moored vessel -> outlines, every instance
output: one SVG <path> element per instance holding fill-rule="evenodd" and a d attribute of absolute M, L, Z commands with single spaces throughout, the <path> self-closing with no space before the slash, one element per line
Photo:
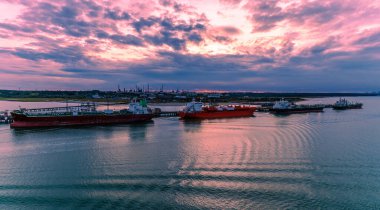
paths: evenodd
<path fill-rule="evenodd" d="M 255 107 L 242 106 L 238 105 L 235 106 L 231 105 L 224 106 L 216 105 L 205 106 L 202 102 L 196 102 L 194 101 L 187 104 L 183 111 L 179 113 L 180 118 L 185 119 L 203 119 L 224 118 L 247 117 L 252 117 L 256 109 Z"/>
<path fill-rule="evenodd" d="M 272 108 L 269 109 L 270 112 L 276 114 L 284 114 L 301 113 L 318 112 L 322 112 L 324 108 L 324 106 L 322 105 L 298 105 L 282 99 L 283 100 L 278 101 L 274 104 Z"/>
<path fill-rule="evenodd" d="M 32 109 L 21 109 L 11 112 L 13 120 L 11 124 L 11 128 L 25 128 L 48 127 L 71 126 L 98 125 L 104 125 L 126 123 L 132 123 L 150 121 L 154 116 L 144 100 L 139 103 L 133 102 L 129 104 L 129 108 L 116 111 L 108 109 L 103 111 L 97 111 L 95 104 L 91 103 L 82 104 L 79 106 L 72 106 L 48 108 Z"/>
<path fill-rule="evenodd" d="M 361 109 L 363 105 L 364 104 L 357 102 L 351 102 L 346 99 L 342 98 L 340 98 L 337 102 L 333 104 L 332 108 L 336 110 L 354 109 Z"/>

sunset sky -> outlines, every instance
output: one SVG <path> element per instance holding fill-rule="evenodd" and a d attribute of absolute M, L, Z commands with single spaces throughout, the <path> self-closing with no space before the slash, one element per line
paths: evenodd
<path fill-rule="evenodd" d="M 325 92 L 332 91 L 342 92 L 349 91 L 380 91 L 380 2 L 376 0 L 164 0 L 119 0 L 100 1 L 78 0 L 46 1 L 32 0 L 0 0 L 0 89 L 43 89 L 88 90 L 93 89 L 108 90 L 115 89 L 119 83 L 122 88 L 131 88 L 137 85 L 149 85 L 157 89 L 163 84 L 170 89 L 201 90 Z"/>

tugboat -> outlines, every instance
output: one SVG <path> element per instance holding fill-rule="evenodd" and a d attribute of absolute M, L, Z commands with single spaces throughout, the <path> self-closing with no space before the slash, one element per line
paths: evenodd
<path fill-rule="evenodd" d="M 71 106 L 50 108 L 30 109 L 22 109 L 11 112 L 14 121 L 10 124 L 11 128 L 26 128 L 49 127 L 72 126 L 97 125 L 105 125 L 125 123 L 133 123 L 149 121 L 153 118 L 152 110 L 147 106 L 146 101 L 140 101 L 140 103 L 135 102 L 129 103 L 129 109 L 125 109 L 118 111 L 108 109 L 103 111 L 97 111 L 94 103 L 81 104 L 80 106 Z"/>
<path fill-rule="evenodd" d="M 334 110 L 338 110 L 353 109 L 361 109 L 363 105 L 362 103 L 356 102 L 351 102 L 345 99 L 340 98 L 336 103 L 332 106 Z"/>
<path fill-rule="evenodd" d="M 238 105 L 235 106 L 231 105 L 224 106 L 214 105 L 206 106 L 201 102 L 191 101 L 193 102 L 188 103 L 181 113 L 179 111 L 179 115 L 181 119 L 204 119 L 225 118 L 248 117 L 252 117 L 256 109 L 255 107 L 242 106 Z"/>
<path fill-rule="evenodd" d="M 301 113 L 318 112 L 322 112 L 324 108 L 324 106 L 320 105 L 297 105 L 288 101 L 282 99 L 279 101 L 275 102 L 275 103 L 272 108 L 269 109 L 270 112 L 274 114 L 284 114 Z"/>

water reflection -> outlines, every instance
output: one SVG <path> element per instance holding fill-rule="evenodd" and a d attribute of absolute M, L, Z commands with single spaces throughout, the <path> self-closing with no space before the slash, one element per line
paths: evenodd
<path fill-rule="evenodd" d="M 154 126 L 154 122 L 153 120 L 151 121 L 142 123 L 134 124 L 129 125 L 125 127 L 128 133 L 130 141 L 142 141 L 146 140 L 146 137 L 148 128 Z"/>
<path fill-rule="evenodd" d="M 227 203 L 220 202 L 220 198 L 213 196 L 184 196 L 180 195 L 175 199 L 179 203 L 184 203 L 188 205 L 194 204 L 205 207 L 209 205 L 218 208 L 226 208 L 236 206 L 245 206 L 252 203 L 252 198 L 234 197 L 233 194 L 256 193 L 256 199 L 262 199 L 264 203 L 269 201 L 264 195 L 270 192 L 273 196 L 302 191 L 310 192 L 309 186 L 301 183 L 309 179 L 312 175 L 310 165 L 310 151 L 314 148 L 312 139 L 318 137 L 311 127 L 306 124 L 300 125 L 295 121 L 303 118 L 297 118 L 272 117 L 265 113 L 258 113 L 256 118 L 236 119 L 210 120 L 195 123 L 191 121 L 183 124 L 184 130 L 181 143 L 181 152 L 185 158 L 177 174 L 187 178 L 178 182 L 178 185 L 189 188 L 200 188 L 211 189 L 221 192 L 220 196 L 226 195 Z M 300 115 L 306 117 L 308 115 Z"/>
<path fill-rule="evenodd" d="M 184 128 L 184 131 L 187 132 L 199 132 L 202 126 L 202 120 L 179 120 L 179 124 L 180 122 Z"/>
<path fill-rule="evenodd" d="M 322 113 L 292 115 L 285 117 L 278 117 L 265 113 L 257 113 L 255 118 L 194 121 L 180 121 L 176 118 L 156 118 L 153 124 L 104 126 L 85 128 L 52 129 L 32 131 L 14 131 L 4 127 L 0 127 L 0 207 L 12 205 L 16 208 L 94 208 L 113 208 L 142 209 L 151 208 L 174 209 L 190 208 L 249 209 L 306 208 L 329 208 L 338 209 L 351 208 L 360 209 L 377 207 L 380 203 L 378 196 L 380 188 L 380 157 L 378 152 L 380 131 L 377 127 L 380 121 L 378 110 L 380 100 L 366 102 L 366 108 L 362 110 L 337 113 L 329 109 Z"/>

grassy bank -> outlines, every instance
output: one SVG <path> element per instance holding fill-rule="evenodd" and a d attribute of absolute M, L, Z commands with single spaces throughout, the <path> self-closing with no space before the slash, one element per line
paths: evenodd
<path fill-rule="evenodd" d="M 0 97 L 0 101 L 10 101 L 29 102 L 67 102 L 65 101 L 72 102 L 104 102 L 104 103 L 108 102 L 112 103 L 113 102 L 126 102 L 126 100 L 112 99 L 74 99 L 56 98 L 8 98 Z"/>
<path fill-rule="evenodd" d="M 0 98 L 0 101 L 11 101 L 28 102 L 58 102 L 65 101 L 64 99 L 60 98 Z"/>

